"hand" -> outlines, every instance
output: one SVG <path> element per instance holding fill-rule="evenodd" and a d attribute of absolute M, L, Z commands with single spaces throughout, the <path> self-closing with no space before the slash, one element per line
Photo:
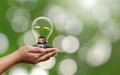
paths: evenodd
<path fill-rule="evenodd" d="M 18 49 L 18 50 L 4 57 L 0 58 L 0 75 L 9 68 L 14 65 L 18 63 L 23 63 L 36 64 L 36 63 L 41 62 L 47 60 L 51 57 L 56 55 L 57 53 L 57 49 L 55 48 L 51 48 L 43 49 L 38 47 L 30 46 L 25 46 Z"/>
<path fill-rule="evenodd" d="M 55 48 L 49 48 L 45 49 L 37 47 L 31 46 L 25 46 L 20 48 L 15 52 L 18 58 L 18 63 L 22 63 L 21 62 L 25 63 L 36 64 L 36 63 L 48 60 L 49 58 L 56 55 L 57 53 L 57 49 Z"/>

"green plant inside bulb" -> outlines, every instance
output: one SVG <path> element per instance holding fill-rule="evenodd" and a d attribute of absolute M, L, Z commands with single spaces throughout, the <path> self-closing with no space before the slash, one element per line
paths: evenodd
<path fill-rule="evenodd" d="M 39 42 L 38 45 L 42 44 L 41 43 L 40 44 L 39 39 L 45 39 L 46 42 L 48 42 L 49 38 L 51 35 L 53 31 L 53 24 L 52 23 L 48 18 L 44 17 L 39 17 L 35 19 L 32 24 L 32 31 L 34 35 L 34 36 L 36 39 L 36 43 Z M 46 45 L 47 45 L 47 44 L 46 43 Z"/>

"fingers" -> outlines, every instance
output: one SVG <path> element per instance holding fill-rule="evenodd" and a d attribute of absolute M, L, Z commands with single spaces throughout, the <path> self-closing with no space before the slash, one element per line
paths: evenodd
<path fill-rule="evenodd" d="M 32 63 L 35 64 L 41 61 L 43 61 L 47 60 L 51 57 L 56 55 L 58 50 L 56 49 L 58 48 L 48 48 L 44 49 L 39 47 L 29 46 L 26 46 L 19 48 L 19 51 L 18 49 L 16 53 L 18 54 L 21 61 L 20 62 Z"/>
<path fill-rule="evenodd" d="M 52 51 L 54 52 L 50 52 L 45 54 L 38 59 L 38 62 L 46 61 L 47 60 L 51 57 L 56 55 L 56 51 Z"/>
<path fill-rule="evenodd" d="M 37 49 L 40 50 L 44 50 L 44 52 L 38 53 L 37 52 L 40 52 L 36 50 L 35 49 L 34 53 L 29 53 L 33 58 L 37 59 L 42 57 L 42 58 L 55 56 L 57 53 L 57 49 L 55 48 L 43 49 L 39 48 L 41 49 Z M 36 53 L 35 53 L 35 52 L 36 52 Z"/>
<path fill-rule="evenodd" d="M 32 62 L 35 64 L 39 62 L 45 61 L 49 59 L 51 57 L 56 55 L 58 51 L 58 49 L 56 48 L 47 48 L 45 49 L 37 47 L 32 47 L 32 48 L 29 54 L 31 55 L 31 59 L 32 57 L 34 61 Z"/>
<path fill-rule="evenodd" d="M 58 49 L 56 48 L 47 48 L 42 50 L 46 51 L 46 53 L 52 52 L 55 51 L 53 52 L 58 52 Z"/>
<path fill-rule="evenodd" d="M 40 58 L 42 54 L 40 53 L 29 53 L 30 58 L 29 56 L 26 60 L 26 62 L 28 62 L 32 64 L 37 64 L 38 62 L 39 57 Z M 27 59 L 28 59 L 28 60 L 27 61 Z"/>
<path fill-rule="evenodd" d="M 28 54 L 32 57 L 31 58 L 35 59 L 35 60 L 40 58 L 42 55 L 41 53 L 30 53 Z"/>
<path fill-rule="evenodd" d="M 37 47 L 32 47 L 30 51 L 28 52 L 35 53 L 44 53 L 46 51 L 41 48 Z"/>
<path fill-rule="evenodd" d="M 40 62 L 45 61 L 49 59 L 51 59 L 49 58 L 56 55 L 56 51 L 52 51 L 54 52 L 44 53 L 46 54 L 38 53 L 29 53 L 29 55 L 30 55 L 32 60 L 32 64 L 36 64 Z"/>
<path fill-rule="evenodd" d="M 47 53 L 55 51 L 57 52 L 59 50 L 56 48 L 49 48 L 45 49 L 37 47 L 32 47 L 30 51 L 28 52 L 35 53 Z"/>

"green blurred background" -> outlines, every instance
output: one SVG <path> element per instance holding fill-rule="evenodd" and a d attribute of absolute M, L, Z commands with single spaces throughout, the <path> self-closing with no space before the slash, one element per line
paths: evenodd
<path fill-rule="evenodd" d="M 36 65 L 22 64 L 18 64 L 14 66 L 5 72 L 3 75 L 120 75 L 120 59 L 119 61 L 120 51 L 120 20 L 120 0 L 0 0 L 0 57 L 2 57 L 11 53 L 18 49 L 20 47 L 26 45 L 33 45 L 35 41 L 34 37 L 31 31 L 31 24 L 34 19 L 38 17 L 43 16 L 48 17 L 54 24 L 54 31 L 51 36 L 48 42 L 48 43 L 54 47 L 58 47 L 59 51 L 58 55 L 45 62 L 40 63 Z"/>

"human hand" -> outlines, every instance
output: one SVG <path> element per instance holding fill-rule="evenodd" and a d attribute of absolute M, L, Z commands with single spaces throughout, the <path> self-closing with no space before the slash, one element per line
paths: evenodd
<path fill-rule="evenodd" d="M 18 63 L 23 63 L 36 64 L 39 62 L 45 61 L 49 59 L 51 57 L 56 55 L 57 53 L 57 49 L 55 48 L 49 48 L 45 49 L 37 47 L 31 46 L 25 46 L 20 48 L 16 51 L 16 52 L 18 59 Z"/>

